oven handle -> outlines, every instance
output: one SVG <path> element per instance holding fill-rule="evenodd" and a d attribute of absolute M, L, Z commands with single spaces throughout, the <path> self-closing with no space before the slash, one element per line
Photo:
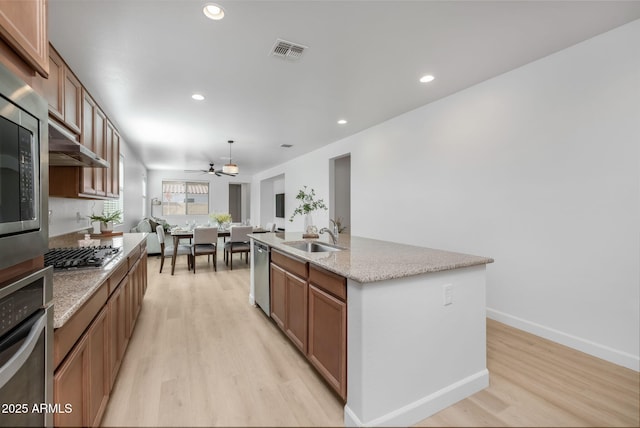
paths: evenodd
<path fill-rule="evenodd" d="M 7 382 L 12 379 L 17 372 L 24 364 L 31 354 L 37 343 L 41 332 L 45 329 L 47 316 L 45 311 L 41 316 L 30 322 L 26 323 L 13 333 L 9 339 L 12 342 L 6 345 L 10 346 L 18 341 L 29 331 L 28 335 L 25 341 L 13 356 L 8 360 L 4 366 L 0 368 L 0 388 L 4 387 Z"/>

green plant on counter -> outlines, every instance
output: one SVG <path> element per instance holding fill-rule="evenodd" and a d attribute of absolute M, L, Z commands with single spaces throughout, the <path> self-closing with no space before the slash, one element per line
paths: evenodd
<path fill-rule="evenodd" d="M 96 221 L 103 223 L 116 222 L 120 222 L 122 213 L 119 209 L 109 214 L 105 213 L 101 215 L 93 214 L 89 216 L 90 219 L 95 222 Z"/>
<path fill-rule="evenodd" d="M 314 189 L 312 188 L 307 192 L 307 186 L 304 186 L 298 193 L 296 196 L 296 199 L 301 200 L 300 204 L 294 211 L 292 215 L 288 221 L 293 222 L 294 217 L 297 215 L 305 215 L 317 210 L 321 209 L 328 210 L 324 203 L 323 199 L 315 199 L 316 197 Z"/>
<path fill-rule="evenodd" d="M 346 226 L 342 226 L 342 219 L 341 217 L 337 217 L 334 221 L 334 219 L 330 219 L 330 221 L 334 223 L 334 224 L 337 228 L 339 233 L 341 233 L 348 227 Z"/>

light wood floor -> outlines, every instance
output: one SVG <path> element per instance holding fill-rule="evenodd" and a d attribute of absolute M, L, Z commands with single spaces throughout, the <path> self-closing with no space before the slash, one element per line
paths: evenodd
<path fill-rule="evenodd" d="M 187 270 L 185 257 L 178 258 L 175 275 L 171 276 L 166 263 L 162 274 L 158 274 L 159 258 L 149 258 L 149 286 L 138 321 L 102 422 L 105 426 L 343 426 L 343 405 L 316 374 L 314 370 L 261 310 L 248 305 L 249 267 L 243 262 L 234 263 L 234 270 L 230 272 L 219 258 L 217 274 L 207 266 L 205 256 L 198 257 L 197 275 Z M 419 426 L 640 426 L 640 375 L 636 373 L 493 321 L 487 320 L 487 346 L 490 387 L 420 422 Z"/>

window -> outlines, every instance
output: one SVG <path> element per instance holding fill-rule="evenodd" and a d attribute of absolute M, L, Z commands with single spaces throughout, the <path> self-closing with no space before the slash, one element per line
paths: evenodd
<path fill-rule="evenodd" d="M 119 210 L 121 211 L 121 218 L 120 222 L 113 222 L 117 224 L 122 224 L 124 220 L 124 206 L 123 202 L 124 194 L 124 157 L 121 153 L 119 160 L 119 197 L 117 200 L 113 199 L 109 200 L 105 200 L 103 206 L 103 212 L 107 215 Z"/>
<path fill-rule="evenodd" d="M 162 211 L 163 215 L 206 215 L 209 211 L 209 182 L 162 181 Z"/>

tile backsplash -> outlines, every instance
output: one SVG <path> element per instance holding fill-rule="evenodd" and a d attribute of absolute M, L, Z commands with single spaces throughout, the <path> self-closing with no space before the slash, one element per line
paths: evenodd
<path fill-rule="evenodd" d="M 96 200 L 87 200 L 66 198 L 50 197 L 48 202 L 49 206 L 49 214 L 48 218 L 49 226 L 49 237 L 59 236 L 64 234 L 94 228 L 87 216 L 95 213 L 101 213 L 103 209 L 103 202 Z"/>

